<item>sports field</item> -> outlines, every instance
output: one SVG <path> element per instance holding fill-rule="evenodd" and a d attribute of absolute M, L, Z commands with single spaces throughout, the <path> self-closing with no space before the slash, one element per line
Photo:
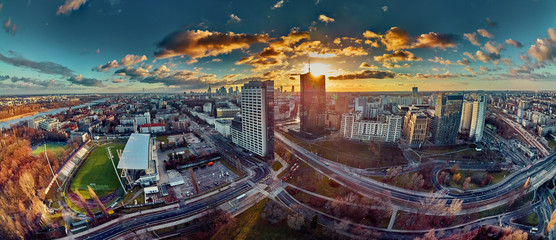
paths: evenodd
<path fill-rule="evenodd" d="M 57 156 L 59 156 L 63 153 L 66 148 L 66 143 L 60 142 L 53 142 L 51 143 L 46 143 L 47 149 L 49 151 L 53 153 Z M 45 144 L 42 144 L 34 150 L 32 152 L 34 156 L 37 156 L 44 153 L 45 148 L 44 147 Z"/>
<path fill-rule="evenodd" d="M 87 189 L 87 185 L 91 185 L 91 186 L 99 197 L 106 195 L 113 192 L 119 188 L 120 184 L 114 170 L 111 162 L 108 156 L 107 147 L 110 147 L 115 162 L 113 163 L 117 166 L 119 159 L 116 150 L 124 148 L 125 144 L 124 142 L 111 142 L 96 147 L 83 164 L 74 177 L 71 183 L 71 190 L 78 188 L 83 196 L 86 198 L 91 198 Z"/>

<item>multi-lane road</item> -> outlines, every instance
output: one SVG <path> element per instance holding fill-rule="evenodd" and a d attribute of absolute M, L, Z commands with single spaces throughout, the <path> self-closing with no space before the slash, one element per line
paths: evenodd
<path fill-rule="evenodd" d="M 463 200 L 463 208 L 466 213 L 482 211 L 506 204 L 517 191 L 523 191 L 528 192 L 550 179 L 556 174 L 556 155 L 552 154 L 543 161 L 540 161 L 526 169 L 514 172 L 495 187 L 489 187 L 457 194 L 448 193 L 439 197 L 449 201 L 456 198 Z M 413 191 L 382 183 L 372 179 L 359 177 L 357 174 L 346 171 L 343 167 L 336 167 L 335 165 L 325 164 L 326 159 L 320 157 L 292 142 L 277 131 L 274 138 L 282 143 L 304 161 L 314 168 L 326 175 L 341 182 L 350 188 L 358 190 L 361 193 L 368 196 L 373 196 L 389 193 L 394 203 L 407 205 L 416 204 L 426 199 L 429 195 L 428 193 Z M 530 188 L 524 189 L 524 184 L 530 176 Z"/>

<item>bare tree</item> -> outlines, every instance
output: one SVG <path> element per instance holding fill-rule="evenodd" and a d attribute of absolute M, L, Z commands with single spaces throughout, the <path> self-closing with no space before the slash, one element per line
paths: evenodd
<path fill-rule="evenodd" d="M 387 174 L 383 177 L 383 181 L 388 182 L 392 180 L 395 177 L 400 175 L 402 171 L 402 167 L 401 166 L 397 166 L 397 167 L 390 168 L 387 170 Z"/>
<path fill-rule="evenodd" d="M 422 238 L 415 238 L 415 240 L 437 240 L 437 239 L 435 235 L 435 231 L 434 229 L 430 229 L 430 231 L 425 234 Z"/>
<path fill-rule="evenodd" d="M 305 222 L 305 220 L 302 215 L 296 212 L 292 212 L 292 213 L 288 215 L 287 219 L 287 223 L 289 227 L 295 230 L 299 230 L 304 226 Z"/>
<path fill-rule="evenodd" d="M 269 200 L 271 201 L 266 202 L 264 207 L 263 212 L 261 215 L 262 218 L 265 219 L 271 223 L 275 224 L 284 220 L 285 216 L 285 212 L 283 208 L 277 203 L 273 201 Z"/>
<path fill-rule="evenodd" d="M 471 177 L 467 177 L 464 182 L 463 185 L 462 189 L 465 191 L 466 190 L 469 188 L 469 184 L 471 180 Z"/>

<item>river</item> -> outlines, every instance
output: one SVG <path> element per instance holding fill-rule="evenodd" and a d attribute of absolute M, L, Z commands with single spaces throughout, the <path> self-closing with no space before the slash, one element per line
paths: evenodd
<path fill-rule="evenodd" d="M 62 108 L 58 108 L 43 112 L 40 112 L 34 115 L 18 118 L 3 122 L 0 122 L 0 129 L 9 129 L 11 124 L 16 124 L 22 121 L 26 121 L 32 119 L 42 116 L 51 115 L 57 114 L 66 111 L 68 111 L 70 107 L 64 107 Z M 71 107 L 72 109 L 76 109 L 88 106 L 92 106 L 96 105 L 100 103 L 106 102 L 109 99 L 107 98 L 102 99 L 97 100 L 84 104 Z"/>

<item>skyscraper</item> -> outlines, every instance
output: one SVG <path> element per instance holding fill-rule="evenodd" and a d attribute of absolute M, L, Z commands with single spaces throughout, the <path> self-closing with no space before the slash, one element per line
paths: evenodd
<path fill-rule="evenodd" d="M 293 85 L 292 84 L 291 92 L 294 93 L 295 91 L 295 89 Z"/>
<path fill-rule="evenodd" d="M 274 156 L 274 92 L 273 81 L 251 81 L 242 87 L 241 103 L 241 121 L 237 117 L 232 123 L 232 141 L 237 144 L 259 156 L 263 157 L 267 160 L 272 160 Z"/>
<path fill-rule="evenodd" d="M 466 132 L 470 130 L 472 117 L 473 111 L 472 112 L 473 106 L 473 102 L 467 102 L 467 101 L 463 103 L 462 110 L 461 118 L 460 123 L 459 132 Z"/>
<path fill-rule="evenodd" d="M 300 76 L 300 81 L 301 95 L 300 99 L 301 103 L 300 112 L 300 126 L 302 132 L 318 135 L 323 131 L 326 109 L 326 102 L 325 79 L 324 75 L 315 76 L 309 72 Z"/>
<path fill-rule="evenodd" d="M 413 87 L 412 90 L 412 96 L 418 96 L 418 87 Z"/>
<path fill-rule="evenodd" d="M 470 132 L 469 137 L 471 138 L 475 138 L 475 142 L 480 142 L 482 139 L 485 121 L 486 100 L 485 96 L 481 95 L 480 94 L 474 102 L 473 101 L 472 112 L 472 116 L 470 128 Z"/>
<path fill-rule="evenodd" d="M 434 143 L 438 145 L 446 145 L 455 144 L 460 124 L 463 99 L 463 94 L 443 94 L 445 93 L 436 95 L 435 113 L 434 122 L 433 135 Z"/>

